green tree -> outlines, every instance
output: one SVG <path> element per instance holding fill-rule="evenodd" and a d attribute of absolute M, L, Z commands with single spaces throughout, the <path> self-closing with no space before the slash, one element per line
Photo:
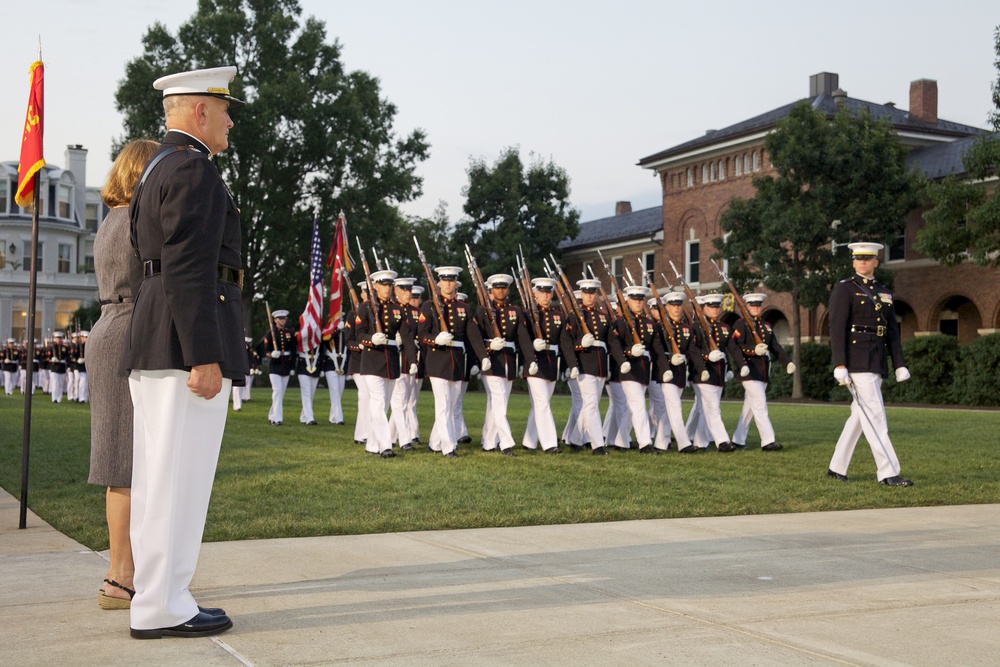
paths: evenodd
<path fill-rule="evenodd" d="M 516 146 L 504 150 L 491 168 L 482 160 L 472 160 L 467 172 L 469 181 L 463 192 L 467 199 L 463 209 L 467 217 L 456 225 L 454 237 L 460 250 L 465 243 L 469 245 L 485 277 L 493 273 L 510 273 L 520 248 L 523 249 L 532 276 L 543 275 L 543 259 L 551 253 L 559 257 L 558 244 L 564 239 L 575 238 L 579 231 L 579 212 L 569 204 L 570 182 L 565 170 L 550 161 L 546 162 L 535 156 L 526 169 Z"/>
<path fill-rule="evenodd" d="M 421 129 L 399 139 L 392 129 L 397 107 L 381 97 L 378 79 L 365 72 L 345 72 L 338 40 L 328 42 L 324 23 L 312 17 L 300 21 L 301 11 L 297 0 L 200 0 L 195 14 L 172 35 L 159 22 L 150 27 L 143 39 L 144 54 L 128 63 L 116 94 L 117 109 L 123 113 L 125 134 L 117 140 L 114 151 L 132 138 L 162 136 L 163 116 L 160 94 L 151 87 L 157 77 L 185 69 L 235 64 L 240 72 L 231 86 L 234 96 L 247 100 L 248 106 L 233 114 L 235 124 L 229 135 L 230 148 L 215 159 L 240 208 L 243 227 L 243 256 L 246 270 L 244 300 L 248 331 L 252 328 L 253 306 L 268 300 L 273 308 L 283 306 L 295 312 L 305 304 L 313 216 L 319 217 L 325 246 L 330 242 L 339 210 L 346 211 L 352 248 L 358 236 L 365 247 L 381 247 L 405 223 L 397 205 L 421 195 L 421 181 L 414 169 L 428 155 L 428 145 Z M 265 326 L 263 308 L 257 308 L 256 321 Z"/>
<path fill-rule="evenodd" d="M 776 173 L 754 176 L 753 183 L 757 191 L 752 199 L 734 199 L 720 221 L 726 236 L 715 240 L 715 246 L 729 260 L 734 281 L 744 288 L 761 284 L 776 292 L 788 292 L 792 298 L 793 361 L 801 369 L 800 347 L 801 329 L 800 308 L 810 310 L 827 301 L 834 282 L 850 274 L 847 253 L 834 253 L 830 247 L 858 240 L 874 240 L 889 244 L 905 227 L 905 215 L 916 205 L 921 179 L 905 168 L 905 152 L 889 123 L 874 120 L 866 111 L 854 116 L 846 108 L 832 118 L 804 103 L 796 106 L 766 139 L 766 150 Z M 801 373 L 795 373 L 792 396 L 802 398 Z"/>
<path fill-rule="evenodd" d="M 994 107 L 990 114 L 990 121 L 995 133 L 980 135 L 962 158 L 968 178 L 963 179 L 950 176 L 939 182 L 930 184 L 927 189 L 927 195 L 932 205 L 924 214 L 926 225 L 917 235 L 916 248 L 946 266 L 954 266 L 969 259 L 981 266 L 1000 266 L 1000 189 L 994 185 L 991 195 L 982 183 L 974 184 L 969 180 L 981 181 L 996 176 L 1000 167 L 1000 26 L 995 31 L 997 81 L 992 84 L 992 99 Z"/>

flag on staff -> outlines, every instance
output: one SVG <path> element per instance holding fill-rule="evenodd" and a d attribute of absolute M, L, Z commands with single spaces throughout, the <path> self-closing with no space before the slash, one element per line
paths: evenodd
<path fill-rule="evenodd" d="M 320 243 L 318 220 L 314 218 L 310 258 L 309 289 L 306 307 L 299 319 L 300 330 L 299 351 L 304 353 L 318 347 L 321 341 L 321 328 L 320 321 L 322 310 L 322 297 L 323 267 Z"/>
<path fill-rule="evenodd" d="M 44 66 L 40 60 L 33 63 L 29 70 L 29 97 L 20 155 L 18 182 L 15 198 L 16 203 L 23 208 L 31 207 L 34 197 L 34 186 L 36 175 L 45 164 L 43 156 L 43 138 Z"/>
<path fill-rule="evenodd" d="M 323 336 L 332 335 L 336 324 L 342 316 L 343 290 L 343 283 L 342 270 L 350 271 L 353 265 L 349 253 L 349 248 L 347 243 L 346 218 L 343 212 L 341 212 L 336 223 L 333 243 L 325 265 L 333 267 L 331 279 L 328 320 L 323 330 Z"/>

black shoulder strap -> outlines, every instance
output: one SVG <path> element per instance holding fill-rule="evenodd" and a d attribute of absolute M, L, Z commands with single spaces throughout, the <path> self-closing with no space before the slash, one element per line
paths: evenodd
<path fill-rule="evenodd" d="M 134 206 L 131 212 L 130 221 L 130 240 L 135 256 L 142 262 L 138 247 L 137 225 L 140 197 L 144 184 L 155 166 L 167 156 L 181 150 L 187 150 L 187 146 L 176 146 L 173 150 L 163 151 L 154 156 L 146 166 L 132 196 Z"/>

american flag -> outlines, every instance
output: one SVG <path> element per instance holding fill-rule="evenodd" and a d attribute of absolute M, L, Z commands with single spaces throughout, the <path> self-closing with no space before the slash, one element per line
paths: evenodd
<path fill-rule="evenodd" d="M 326 266 L 332 266 L 329 306 L 329 314 L 326 325 L 323 330 L 323 336 L 329 336 L 334 332 L 337 322 L 341 319 L 343 312 L 342 308 L 343 300 L 343 284 L 342 271 L 349 271 L 353 268 L 347 245 L 346 218 L 343 212 L 340 212 L 336 225 L 331 250 L 326 261 Z"/>
<path fill-rule="evenodd" d="M 299 320 L 300 327 L 299 350 L 304 353 L 317 348 L 321 341 L 321 329 L 323 278 L 323 261 L 321 252 L 318 220 L 314 217 L 310 259 L 310 278 L 309 293 L 306 306 Z"/>

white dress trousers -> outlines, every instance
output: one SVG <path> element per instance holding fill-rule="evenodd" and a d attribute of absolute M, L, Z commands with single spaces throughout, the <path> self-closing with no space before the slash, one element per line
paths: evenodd
<path fill-rule="evenodd" d="M 900 474 L 900 464 L 889 438 L 884 405 L 881 389 L 882 379 L 880 375 L 873 373 L 855 373 L 851 372 L 850 376 L 861 405 L 856 400 L 851 403 L 851 413 L 838 440 L 829 468 L 836 473 L 846 475 L 855 447 L 862 432 L 868 442 L 877 465 L 877 477 L 879 481 Z"/>
<path fill-rule="evenodd" d="M 525 432 L 522 441 L 524 448 L 536 449 L 540 441 L 543 450 L 550 450 L 558 446 L 557 433 L 551 406 L 551 400 L 556 383 L 542 378 L 528 377 L 527 382 L 532 406 L 529 413 Z"/>
<path fill-rule="evenodd" d="M 269 374 L 269 379 L 272 389 L 272 400 L 271 407 L 269 411 L 269 421 L 274 422 L 283 422 L 283 399 L 289 380 L 289 376 L 283 376 L 275 374 Z"/>
<path fill-rule="evenodd" d="M 186 622 L 198 613 L 198 605 L 188 589 L 196 568 L 227 415 L 231 380 L 224 379 L 220 393 L 210 400 L 198 397 L 186 385 L 190 372 L 177 370 L 132 371 L 129 382 L 134 408 L 133 471 L 131 493 L 130 537 L 135 567 L 134 582 L 136 593 L 131 603 L 130 626 L 135 629 L 152 629 L 170 627 Z"/>
<path fill-rule="evenodd" d="M 756 424 L 761 441 L 761 446 L 774 443 L 776 438 L 774 430 L 769 418 L 766 396 L 767 383 L 758 381 L 746 381 L 742 383 L 745 393 L 745 397 L 740 416 L 733 437 L 733 443 L 740 445 L 745 445 L 749 431 L 751 420 Z"/>

